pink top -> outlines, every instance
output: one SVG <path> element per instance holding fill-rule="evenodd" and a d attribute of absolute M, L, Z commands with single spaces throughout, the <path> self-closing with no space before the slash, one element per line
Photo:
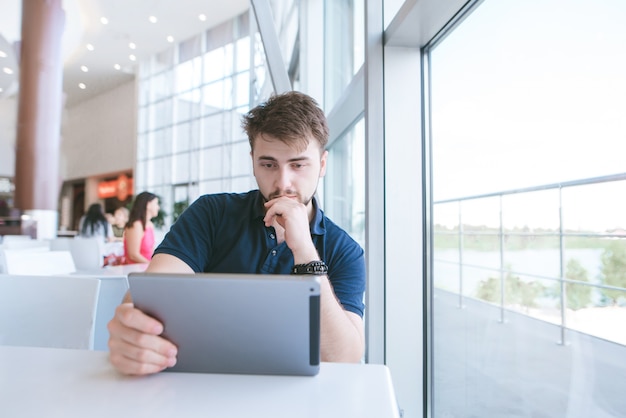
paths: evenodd
<path fill-rule="evenodd" d="M 155 241 L 154 232 L 153 228 L 147 227 L 144 231 L 140 246 L 140 254 L 144 256 L 146 259 L 151 260 L 154 250 Z M 135 262 L 131 260 L 128 255 L 127 244 L 126 240 L 124 240 L 124 253 L 126 261 L 126 264 L 134 264 Z"/>

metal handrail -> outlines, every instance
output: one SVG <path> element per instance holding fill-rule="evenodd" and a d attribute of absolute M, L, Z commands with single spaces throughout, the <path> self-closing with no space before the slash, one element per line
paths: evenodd
<path fill-rule="evenodd" d="M 459 306 L 463 307 L 464 292 L 463 287 L 463 267 L 469 267 L 498 272 L 500 276 L 500 321 L 504 323 L 504 316 L 506 309 L 504 302 L 505 277 L 507 273 L 559 282 L 560 316 L 560 344 L 566 344 L 566 332 L 567 328 L 566 317 L 567 293 L 566 284 L 571 283 L 601 289 L 622 291 L 626 292 L 626 288 L 615 286 L 572 280 L 565 277 L 564 237 L 626 238 L 621 234 L 580 232 L 564 231 L 563 224 L 562 188 L 626 180 L 626 172 L 612 175 L 577 180 L 491 193 L 437 201 L 433 202 L 434 206 L 447 203 L 458 203 L 458 231 L 436 231 L 435 234 L 446 235 L 458 235 L 458 261 L 443 260 L 434 258 L 437 262 L 459 265 L 459 280 L 458 284 L 459 300 Z M 503 220 L 503 209 L 502 200 L 504 196 L 522 193 L 529 193 L 557 188 L 559 192 L 559 224 L 558 231 L 552 232 L 546 231 L 534 232 L 505 230 Z M 516 272 L 506 268 L 504 264 L 504 255 L 505 249 L 504 236 L 551 236 L 559 238 L 560 273 L 558 277 Z M 462 201 L 499 197 L 499 224 L 498 231 L 465 231 L 463 220 Z M 463 255 L 464 251 L 464 236 L 490 236 L 499 237 L 499 252 L 500 264 L 499 268 L 493 268 L 465 263 Z"/>
<path fill-rule="evenodd" d="M 618 174 L 610 175 L 576 180 L 529 187 L 525 188 L 513 189 L 505 191 L 455 198 L 444 200 L 435 201 L 434 204 L 439 204 L 479 199 L 502 196 L 523 193 L 547 190 L 552 189 L 561 189 L 576 186 L 610 182 L 622 180 L 626 180 L 626 173 L 620 173 Z"/>

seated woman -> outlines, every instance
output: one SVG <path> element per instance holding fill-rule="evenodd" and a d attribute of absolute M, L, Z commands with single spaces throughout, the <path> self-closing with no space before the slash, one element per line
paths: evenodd
<path fill-rule="evenodd" d="M 157 216 L 160 208 L 158 196 L 149 192 L 142 192 L 136 196 L 130 211 L 129 219 L 126 225 L 124 233 L 124 251 L 126 264 L 141 263 L 148 263 L 152 257 L 155 243 L 154 230 L 152 219 Z"/>
<path fill-rule="evenodd" d="M 79 237 L 86 238 L 101 238 L 103 243 L 111 241 L 114 239 L 113 232 L 110 224 L 106 218 L 101 204 L 95 203 L 90 205 L 85 215 L 82 216 L 79 222 Z"/>

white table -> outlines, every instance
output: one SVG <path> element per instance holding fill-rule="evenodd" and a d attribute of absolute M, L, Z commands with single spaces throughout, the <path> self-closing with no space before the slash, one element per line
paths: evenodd
<path fill-rule="evenodd" d="M 178 373 L 163 372 L 155 375 L 140 377 L 123 376 L 114 371 L 108 360 L 108 353 L 97 351 L 0 346 L 0 412 L 3 417 L 67 417 L 148 417 L 152 418 L 169 417 L 223 417 L 320 418 L 347 417 L 398 418 L 399 414 L 388 367 L 381 365 L 322 363 L 319 375 L 312 377 Z"/>
<path fill-rule="evenodd" d="M 130 273 L 135 272 L 141 272 L 145 271 L 148 266 L 148 263 L 136 263 L 134 264 L 130 264 L 115 266 L 108 266 L 101 269 L 97 272 L 107 275 L 112 275 L 117 276 L 121 275 L 126 276 Z"/>

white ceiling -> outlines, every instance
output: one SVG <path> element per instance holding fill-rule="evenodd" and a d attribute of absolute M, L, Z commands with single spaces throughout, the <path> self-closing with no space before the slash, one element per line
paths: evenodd
<path fill-rule="evenodd" d="M 132 79 L 136 64 L 145 58 L 170 47 L 167 37 L 172 35 L 175 44 L 241 13 L 249 8 L 249 0 L 75 0 L 61 0 L 66 14 L 66 24 L 63 42 L 64 68 L 64 91 L 67 95 L 66 106 L 70 107 L 82 101 L 100 94 Z M 19 41 L 21 31 L 21 2 L 17 0 L 0 0 L 0 52 Z M 16 65 L 19 54 L 15 47 L 0 55 L 0 97 L 15 96 L 19 79 L 18 70 L 8 75 L 3 70 L 4 66 Z M 157 18 L 156 24 L 149 21 L 150 15 Z M 108 20 L 108 25 L 101 22 L 103 16 Z M 93 45 L 93 51 L 87 50 L 87 44 Z M 81 66 L 87 66 L 88 72 L 81 71 Z M 79 88 L 79 83 L 85 83 L 86 89 Z M 137 46 L 134 50 L 129 47 L 131 42 Z M 135 54 L 135 62 L 128 57 Z M 113 67 L 117 64 L 121 67 L 118 71 Z M 205 17 L 204 21 L 199 18 L 202 13 Z"/>

